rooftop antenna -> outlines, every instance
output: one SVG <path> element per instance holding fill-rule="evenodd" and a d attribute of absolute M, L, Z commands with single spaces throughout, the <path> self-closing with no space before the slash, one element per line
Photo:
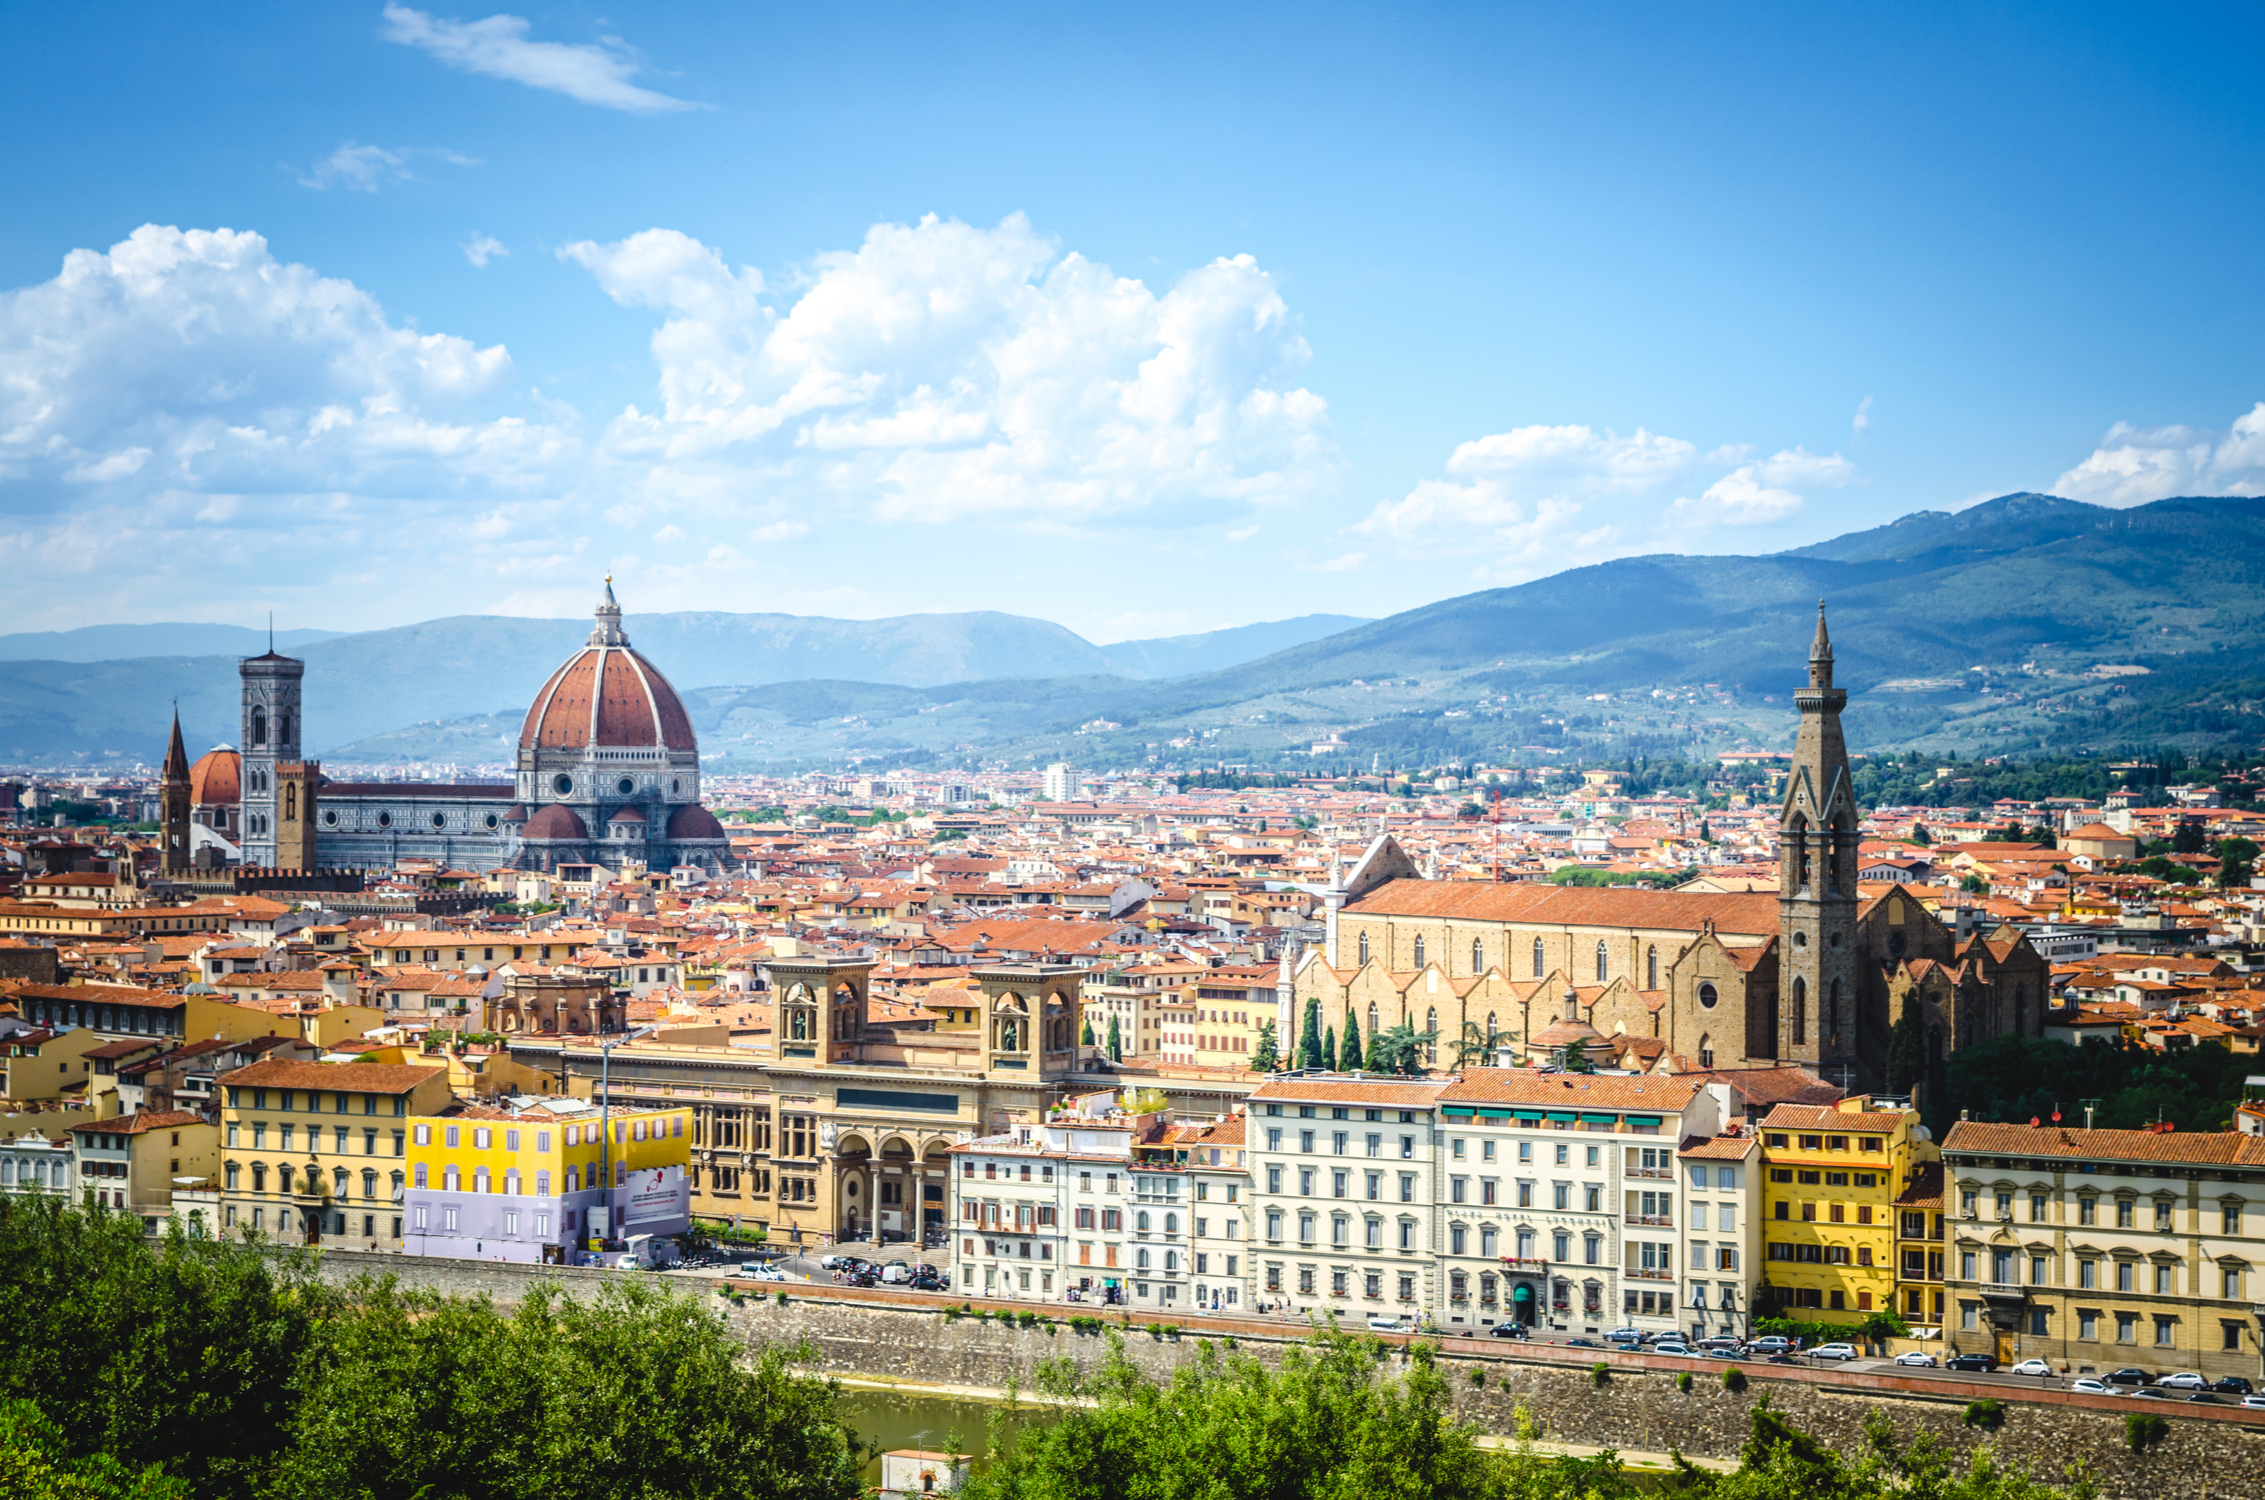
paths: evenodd
<path fill-rule="evenodd" d="M 270 609 L 268 624 L 268 642 L 269 654 L 273 655 L 274 647 L 273 613 Z"/>

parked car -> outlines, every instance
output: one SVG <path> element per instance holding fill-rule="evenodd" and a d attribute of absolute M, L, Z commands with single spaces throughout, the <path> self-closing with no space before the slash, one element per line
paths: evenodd
<path fill-rule="evenodd" d="M 885 1284 L 898 1285 L 907 1283 L 911 1280 L 913 1273 L 910 1267 L 901 1263 L 886 1265 L 879 1273 L 879 1280 Z"/>
<path fill-rule="evenodd" d="M 2265 1394 L 2251 1394 L 2241 1397 L 2240 1404 L 2244 1409 L 2259 1410 L 2265 1410 Z"/>
<path fill-rule="evenodd" d="M 2189 1403 L 2218 1404 L 2224 1404 L 2224 1398 L 2206 1390 L 2190 1392 L 2184 1399 Z"/>
<path fill-rule="evenodd" d="M 857 1261 L 857 1257 L 836 1253 L 819 1257 L 818 1262 L 821 1269 L 830 1270 L 843 1269 Z"/>
<path fill-rule="evenodd" d="M 1752 1341 L 1749 1347 L 1757 1353 L 1775 1354 L 1785 1352 L 1792 1348 L 1792 1341 L 1784 1336 L 1774 1335 L 1765 1335 Z"/>
<path fill-rule="evenodd" d="M 1380 1314 L 1368 1316 L 1365 1324 L 1370 1330 L 1383 1332 L 1402 1333 L 1409 1331 L 1399 1318 Z"/>
<path fill-rule="evenodd" d="M 1682 1341 L 1663 1341 L 1652 1348 L 1651 1352 L 1656 1354 L 1689 1357 L 1693 1351 Z"/>
<path fill-rule="evenodd" d="M 1743 1347 L 1737 1338 L 1729 1336 L 1716 1336 L 1701 1339 L 1694 1347 L 1702 1351 L 1717 1353 L 1736 1353 Z"/>
<path fill-rule="evenodd" d="M 908 1283 L 908 1288 L 915 1291 L 930 1292 L 942 1292 L 950 1290 L 949 1285 L 940 1275 L 929 1273 L 916 1273 Z"/>
<path fill-rule="evenodd" d="M 1530 1338 L 1530 1332 L 1525 1325 L 1515 1322 L 1506 1322 L 1493 1325 L 1488 1331 L 1490 1337 L 1506 1339 L 1522 1340 Z"/>
<path fill-rule="evenodd" d="M 2129 1397 L 2162 1400 L 2169 1399 L 2161 1390 L 2146 1386 L 2127 1388 L 2123 1393 Z"/>
<path fill-rule="evenodd" d="M 2198 1372 L 2174 1372 L 2160 1377 L 2155 1384 L 2163 1388 L 2196 1391 L 2206 1389 L 2208 1384 Z"/>
<path fill-rule="evenodd" d="M 2073 1392 L 2100 1395 L 2115 1395 L 2114 1389 L 2097 1378 L 2085 1377 L 2072 1381 L 2067 1388 Z"/>
<path fill-rule="evenodd" d="M 2209 1389 L 2222 1393 L 2243 1396 L 2251 1395 L 2254 1390 L 2252 1383 L 2245 1378 L 2237 1376 L 2225 1376 L 2211 1382 Z"/>
<path fill-rule="evenodd" d="M 1828 1342 L 1817 1346 L 1808 1352 L 1812 1358 L 1839 1361 L 1852 1360 L 1861 1357 L 1854 1345 L 1846 1342 Z"/>
<path fill-rule="evenodd" d="M 2147 1371 L 2133 1367 L 2122 1367 L 2102 1377 L 2108 1384 L 2122 1386 L 2144 1386 L 2150 1384 L 2153 1378 Z"/>
<path fill-rule="evenodd" d="M 2010 1368 L 2009 1373 L 2019 1376 L 2045 1377 L 2053 1374 L 2052 1368 L 2048 1361 L 2040 1358 L 2032 1358 L 2020 1362 Z"/>
<path fill-rule="evenodd" d="M 734 1274 L 744 1279 L 766 1282 L 783 1282 L 789 1280 L 788 1275 L 774 1266 L 758 1262 L 739 1266 Z"/>
<path fill-rule="evenodd" d="M 1648 1338 L 1644 1331 L 1631 1327 L 1623 1327 L 1608 1331 L 1602 1336 L 1607 1343 L 1640 1344 Z"/>
<path fill-rule="evenodd" d="M 1979 1353 L 1961 1353 L 1949 1357 L 1945 1362 L 1945 1366 L 1951 1370 L 1988 1372 L 1996 1370 L 1996 1362 L 1993 1356 Z"/>
<path fill-rule="evenodd" d="M 1575 1337 L 1566 1340 L 1566 1347 L 1595 1348 L 1601 1348 L 1606 1347 L 1597 1340 L 1584 1337 Z"/>
<path fill-rule="evenodd" d="M 1899 1366 L 1934 1368 L 1939 1363 L 1933 1354 L 1923 1351 L 1913 1350 L 1897 1355 L 1892 1362 Z"/>

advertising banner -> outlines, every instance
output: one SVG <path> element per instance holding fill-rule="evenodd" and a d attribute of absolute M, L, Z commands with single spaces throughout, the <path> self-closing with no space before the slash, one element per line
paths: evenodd
<path fill-rule="evenodd" d="M 642 1170 L 630 1174 L 626 1184 L 627 1193 L 624 1226 L 637 1226 L 662 1221 L 687 1219 L 689 1214 L 689 1187 L 681 1167 L 669 1166 Z"/>

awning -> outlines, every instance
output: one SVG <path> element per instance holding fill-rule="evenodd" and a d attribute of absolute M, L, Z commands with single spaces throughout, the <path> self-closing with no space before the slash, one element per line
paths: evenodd
<path fill-rule="evenodd" d="M 1445 1118 L 1454 1119 L 1469 1119 L 1473 1117 L 1474 1111 L 1467 1107 L 1446 1106 L 1442 1107 L 1442 1114 Z"/>
<path fill-rule="evenodd" d="M 1556 1123 L 1570 1123 L 1575 1121 L 1578 1117 L 1576 1113 L 1571 1111 L 1547 1111 L 1546 1118 L 1550 1121 Z"/>
<path fill-rule="evenodd" d="M 1662 1117 L 1657 1115 L 1642 1115 L 1630 1114 L 1626 1118 L 1629 1125 L 1657 1127 L 1662 1123 Z"/>
<path fill-rule="evenodd" d="M 1611 1125 L 1618 1123 L 1618 1116 L 1611 1114 L 1584 1113 L 1579 1116 L 1583 1123 Z"/>
<path fill-rule="evenodd" d="M 1513 1115 L 1517 1121 L 1529 1123 L 1538 1123 L 1544 1118 L 1539 1110 L 1514 1110 Z"/>

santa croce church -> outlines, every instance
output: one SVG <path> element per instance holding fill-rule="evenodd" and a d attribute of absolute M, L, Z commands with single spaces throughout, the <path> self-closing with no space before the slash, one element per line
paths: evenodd
<path fill-rule="evenodd" d="M 1588 1042 L 1593 1053 L 1636 1051 L 1643 1067 L 1676 1072 L 1797 1065 L 1855 1089 L 1881 1086 L 1892 1023 L 1907 993 L 1919 995 L 1934 1063 L 1955 1048 L 2006 1035 L 2043 1036 L 2050 966 L 2010 927 L 1961 941 L 1902 886 L 1865 898 L 1857 890 L 1859 819 L 1839 717 L 1848 695 L 1833 683 L 1833 652 L 1821 604 L 1804 686 L 1793 695 L 1801 720 L 1780 816 L 1777 893 L 1711 893 L 1427 880 L 1387 835 L 1327 889 L 1328 938 L 1290 974 L 1281 1032 L 1292 1046 L 1311 999 L 1338 1036 L 1352 1017 L 1364 1038 L 1403 1023 L 1434 1037 L 1427 1060 L 1436 1067 L 1493 1056 L 1500 1046 L 1536 1062 L 1571 1040 Z"/>

